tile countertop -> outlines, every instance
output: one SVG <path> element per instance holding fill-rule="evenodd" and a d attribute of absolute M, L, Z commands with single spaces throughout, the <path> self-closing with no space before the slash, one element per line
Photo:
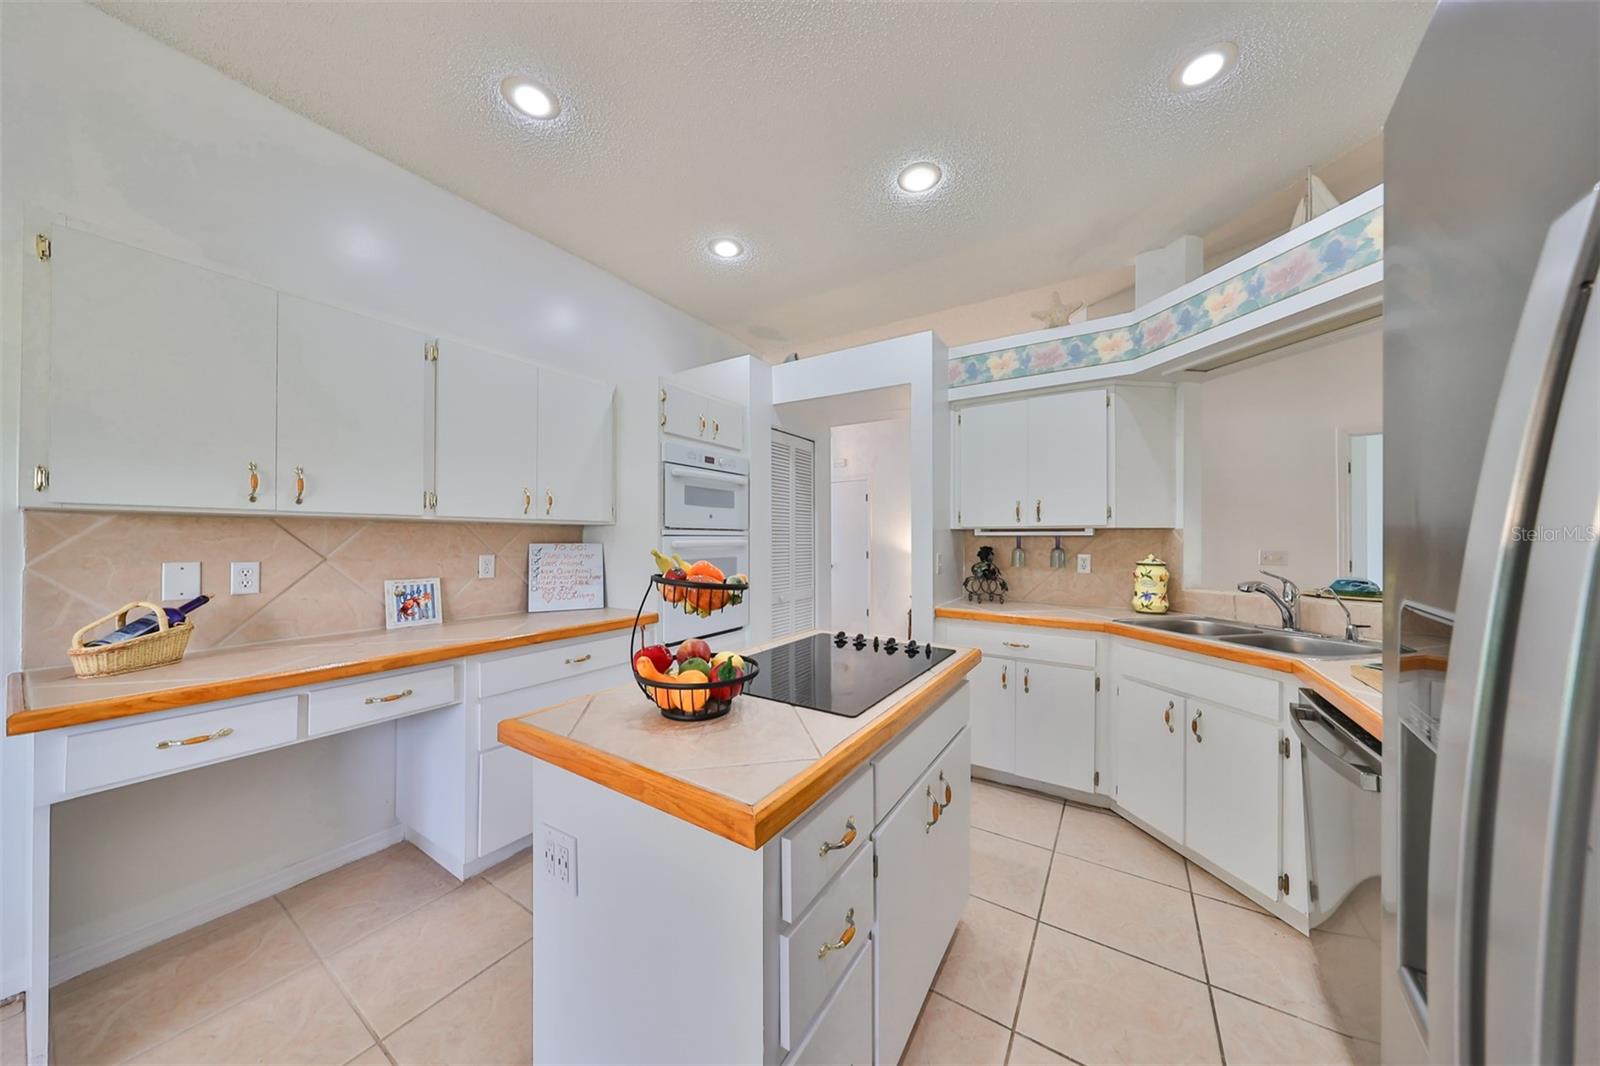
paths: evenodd
<path fill-rule="evenodd" d="M 1213 639 L 1159 631 L 1116 622 L 1132 613 L 1126 608 L 1065 607 L 1030 603 L 980 604 L 957 600 L 936 607 L 935 616 L 941 618 L 1102 632 L 1256 667 L 1290 674 L 1322 696 L 1380 741 L 1383 735 L 1382 695 L 1355 677 L 1351 667 L 1381 660 L 1381 648 L 1374 644 L 1372 656 L 1337 659 L 1299 657 L 1227 644 Z M 1186 617 L 1174 611 L 1170 617 Z"/>
<path fill-rule="evenodd" d="M 830 789 L 952 692 L 982 657 L 978 650 L 962 649 L 853 719 L 747 695 L 738 696 L 727 716 L 701 723 L 670 721 L 633 685 L 619 686 L 499 723 L 498 737 L 505 744 L 752 849 L 759 847 L 803 814 Z M 759 662 L 761 648 L 749 651 Z"/>
<path fill-rule="evenodd" d="M 7 734 L 13 735 L 135 715 L 399 669 L 593 634 L 630 630 L 635 616 L 632 610 L 602 609 L 530 614 L 522 613 L 386 631 L 374 631 L 212 650 L 187 656 L 179 663 L 114 677 L 77 679 L 69 666 L 13 673 L 8 680 Z M 658 615 L 646 613 L 645 624 L 657 623 Z"/>

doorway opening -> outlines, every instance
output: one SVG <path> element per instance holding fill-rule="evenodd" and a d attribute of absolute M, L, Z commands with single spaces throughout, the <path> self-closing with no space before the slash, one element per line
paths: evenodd
<path fill-rule="evenodd" d="M 830 518 L 832 629 L 902 639 L 910 638 L 912 597 L 910 466 L 910 430 L 907 418 L 898 418 L 833 426 L 830 430 L 831 479 Z"/>

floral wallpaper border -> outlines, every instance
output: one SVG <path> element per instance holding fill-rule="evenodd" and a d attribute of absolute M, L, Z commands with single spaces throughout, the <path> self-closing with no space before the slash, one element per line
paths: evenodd
<path fill-rule="evenodd" d="M 949 386 L 959 387 L 1135 359 L 1369 265 L 1383 258 L 1383 207 L 1379 207 L 1131 325 L 956 358 L 949 362 Z"/>

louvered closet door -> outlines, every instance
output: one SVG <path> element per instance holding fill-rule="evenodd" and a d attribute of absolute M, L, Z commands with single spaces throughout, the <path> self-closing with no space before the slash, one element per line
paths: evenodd
<path fill-rule="evenodd" d="M 816 611 L 815 446 L 812 441 L 774 430 L 771 448 L 772 521 L 771 625 L 773 638 L 814 628 Z"/>

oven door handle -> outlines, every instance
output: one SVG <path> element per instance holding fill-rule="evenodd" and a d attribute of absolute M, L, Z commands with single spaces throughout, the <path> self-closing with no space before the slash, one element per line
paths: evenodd
<path fill-rule="evenodd" d="M 687 466 L 681 464 L 665 463 L 664 468 L 667 478 L 678 481 L 689 481 L 700 480 L 723 484 L 748 485 L 748 475 Z"/>
<path fill-rule="evenodd" d="M 1381 790 L 1382 770 L 1381 758 L 1349 730 L 1326 714 L 1310 700 L 1293 702 L 1290 706 L 1291 724 L 1303 747 L 1311 752 L 1341 776 L 1364 791 L 1377 792 Z M 1305 727 L 1309 722 L 1328 730 L 1350 750 L 1345 753 L 1338 753 Z"/>

